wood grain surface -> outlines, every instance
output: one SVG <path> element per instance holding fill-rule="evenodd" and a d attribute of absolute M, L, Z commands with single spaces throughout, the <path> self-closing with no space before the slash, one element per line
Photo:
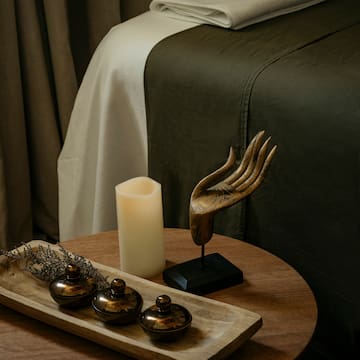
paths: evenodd
<path fill-rule="evenodd" d="M 241 241 L 216 234 L 206 247 L 207 253 L 218 252 L 243 270 L 245 283 L 207 295 L 207 297 L 246 309 L 262 315 L 264 325 L 254 336 L 231 355 L 228 359 L 272 359 L 280 360 L 295 359 L 304 349 L 310 340 L 316 325 L 317 309 L 313 294 L 307 284 L 297 272 L 283 261 L 265 251 Z M 128 357 L 91 342 L 70 334 L 18 313 L 4 306 L 0 306 L 0 350 L 1 358 L 8 359 L 111 359 L 128 359 Z M 84 256 L 94 261 L 113 267 L 119 267 L 119 256 L 117 231 L 83 237 L 62 243 L 69 250 Z M 200 256 L 200 248 L 194 245 L 188 230 L 166 229 L 165 234 L 166 257 L 168 265 L 186 261 Z M 153 281 L 163 284 L 160 273 Z"/>

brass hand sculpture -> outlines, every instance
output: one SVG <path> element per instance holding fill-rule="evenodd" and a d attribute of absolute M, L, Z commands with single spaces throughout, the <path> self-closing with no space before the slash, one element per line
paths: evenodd
<path fill-rule="evenodd" d="M 215 214 L 222 209 L 229 207 L 240 201 L 249 195 L 262 183 L 267 169 L 276 151 L 276 145 L 267 153 L 268 147 L 270 141 L 270 137 L 262 144 L 264 132 L 263 130 L 254 137 L 249 145 L 239 166 L 234 172 L 223 180 L 221 180 L 231 169 L 235 163 L 236 159 L 235 153 L 232 146 L 227 160 L 224 165 L 201 180 L 195 187 L 191 196 L 189 213 L 190 219 L 190 228 L 193 240 L 198 245 L 204 246 L 211 238 L 213 233 L 213 223 Z"/>

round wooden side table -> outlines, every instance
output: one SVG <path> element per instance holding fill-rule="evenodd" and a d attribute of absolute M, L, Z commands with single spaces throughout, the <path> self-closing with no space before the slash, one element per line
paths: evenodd
<path fill-rule="evenodd" d="M 244 283 L 208 294 L 207 297 L 244 308 L 260 314 L 263 319 L 263 325 L 254 336 L 233 353 L 228 359 L 255 360 L 293 360 L 305 349 L 313 334 L 317 318 L 317 308 L 313 293 L 303 278 L 289 265 L 277 257 L 261 249 L 242 241 L 215 234 L 212 239 L 206 246 L 206 254 L 217 252 L 242 270 L 244 274 Z M 129 359 L 124 355 L 116 352 L 79 337 L 70 334 L 23 315 L 0 305 L 0 347 L 1 357 L 5 359 L 75 359 L 79 360 L 90 359 L 105 359 L 110 360 Z M 119 269 L 119 252 L 117 231 L 110 231 L 66 241 L 62 243 L 65 248 L 89 259 Z M 180 229 L 165 229 L 165 252 L 168 266 L 200 257 L 200 248 L 194 244 L 188 230 Z M 164 284 L 161 274 L 149 280 Z"/>
<path fill-rule="evenodd" d="M 284 261 L 266 251 L 245 242 L 221 235 L 215 234 L 211 240 L 206 246 L 206 254 L 217 252 L 242 270 L 244 274 L 244 283 L 206 295 L 207 297 L 241 307 L 255 312 L 263 316 L 263 326 L 249 341 L 230 357 L 230 359 L 254 359 L 258 360 L 267 359 L 286 360 L 295 359 L 306 347 L 312 336 L 316 325 L 317 315 L 317 308 L 315 299 L 311 290 L 300 274 Z M 66 248 L 101 263 L 115 267 L 119 267 L 119 259 L 118 236 L 117 231 L 113 231 L 67 241 L 64 244 Z M 165 252 L 168 266 L 184 262 L 200 256 L 200 248 L 194 244 L 189 231 L 184 229 L 165 229 Z M 158 277 L 150 279 L 158 283 L 165 284 L 160 273 Z"/>

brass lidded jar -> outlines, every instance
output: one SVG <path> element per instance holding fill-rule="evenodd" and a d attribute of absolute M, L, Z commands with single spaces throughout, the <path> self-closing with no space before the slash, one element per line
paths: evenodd
<path fill-rule="evenodd" d="M 156 298 L 156 303 L 140 314 L 138 321 L 143 330 L 149 335 L 152 340 L 167 341 L 175 341 L 184 335 L 190 326 L 192 321 L 192 316 L 186 308 L 180 305 L 171 302 L 171 298 L 167 295 L 161 295 Z"/>
<path fill-rule="evenodd" d="M 92 305 L 98 317 L 104 322 L 124 325 L 135 322 L 142 308 L 143 302 L 141 295 L 135 290 L 127 286 L 124 280 L 116 278 L 112 280 L 110 287 L 102 291 L 98 291 L 92 301 Z"/>
<path fill-rule="evenodd" d="M 71 308 L 86 306 L 91 304 L 91 300 L 96 292 L 98 287 L 92 278 L 84 279 L 82 278 L 80 268 L 76 265 L 72 264 L 68 264 L 65 270 L 65 274 L 53 280 L 49 286 L 49 290 L 52 297 L 60 306 Z"/>

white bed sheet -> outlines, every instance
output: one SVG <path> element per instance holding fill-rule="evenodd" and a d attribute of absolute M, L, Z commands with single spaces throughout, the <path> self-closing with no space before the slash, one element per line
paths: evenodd
<path fill-rule="evenodd" d="M 115 198 L 115 185 L 133 177 L 147 175 L 147 136 L 143 76 L 147 57 L 153 47 L 161 40 L 171 35 L 195 26 L 197 24 L 171 19 L 149 11 L 112 28 L 100 44 L 91 60 L 76 98 L 65 142 L 58 160 L 59 192 L 59 221 L 61 241 L 85 235 L 109 230 L 117 228 Z"/>
<path fill-rule="evenodd" d="M 157 11 L 167 16 L 177 19 L 193 22 L 200 24 L 211 24 L 217 26 L 238 30 L 250 25 L 293 12 L 301 10 L 305 8 L 319 3 L 326 0 L 153 0 L 150 5 L 151 11 Z"/>

